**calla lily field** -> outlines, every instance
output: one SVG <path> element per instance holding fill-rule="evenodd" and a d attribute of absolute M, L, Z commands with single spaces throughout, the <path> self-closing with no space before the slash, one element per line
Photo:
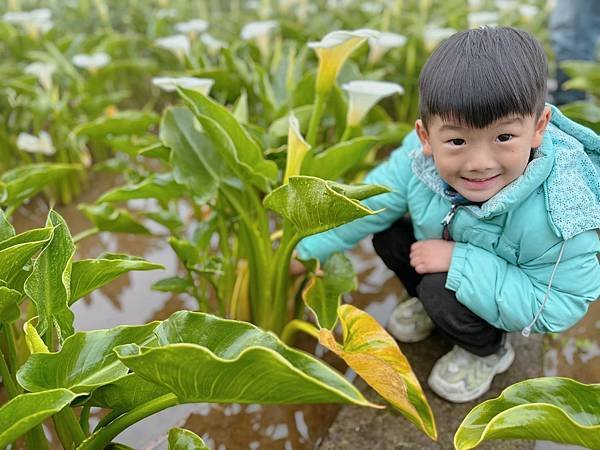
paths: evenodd
<path fill-rule="evenodd" d="M 459 29 L 486 24 L 511 25 L 529 29 L 547 43 L 547 2 L 442 1 L 434 0 L 221 1 L 7 0 L 0 2 L 0 375 L 5 396 L 0 405 L 0 448 L 63 449 L 131 448 L 117 443 L 119 434 L 143 419 L 173 406 L 192 403 L 289 404 L 332 403 L 396 409 L 400 420 L 417 428 L 433 442 L 439 437 L 434 414 L 419 380 L 395 340 L 366 312 L 343 300 L 358 285 L 351 261 L 340 253 L 325 262 L 303 261 L 304 275 L 289 272 L 300 239 L 379 212 L 369 209 L 361 200 L 390 191 L 386 186 L 362 184 L 363 175 L 402 141 L 418 117 L 418 72 L 435 45 Z M 526 380 L 506 389 L 499 398 L 482 403 L 465 418 L 453 441 L 457 449 L 473 448 L 488 439 L 543 439 L 600 448 L 600 402 L 584 402 L 584 398 L 599 398 L 599 387 L 563 377 Z M 77 330 L 73 305 L 122 276 L 142 270 L 165 274 L 147 289 L 193 299 L 194 309 L 176 311 L 163 320 L 88 331 Z M 79 251 L 83 241 L 99 235 L 160 239 L 169 245 L 179 261 L 176 273 L 167 272 L 163 261 L 146 259 L 124 248 L 81 259 Z M 373 403 L 343 373 L 315 355 L 294 347 L 300 335 L 320 344 L 381 396 Z M 572 86 L 598 96 L 597 65 L 573 62 L 564 69 L 573 73 Z M 195 432 L 177 426 L 164 437 L 169 449 L 210 448 Z M 598 131 L 598 104 L 594 100 L 565 105 L 564 112 Z M 43 202 L 49 211 L 36 228 L 19 229 L 14 217 L 31 210 L 32 202 Z M 89 226 L 74 233 L 61 211 L 73 204 Z M 111 187 L 84 201 L 99 179 L 109 179 Z M 104 416 L 91 426 L 90 411 L 101 408 Z"/>

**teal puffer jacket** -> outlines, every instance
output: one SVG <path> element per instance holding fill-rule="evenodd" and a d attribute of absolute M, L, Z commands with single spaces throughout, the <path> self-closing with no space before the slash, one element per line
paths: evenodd
<path fill-rule="evenodd" d="M 445 287 L 456 292 L 457 299 L 472 311 L 494 326 L 507 331 L 523 330 L 523 334 L 564 331 L 585 316 L 589 302 L 595 301 L 600 294 L 600 266 L 597 255 L 600 250 L 600 241 L 597 231 L 600 226 L 600 138 L 590 130 L 567 119 L 552 106 L 552 118 L 540 147 L 534 151 L 534 157 L 521 176 L 479 207 L 475 205 L 458 206 L 449 226 L 455 245 Z M 442 221 L 451 209 L 451 200 L 431 158 L 424 155 L 414 130 L 387 161 L 376 168 L 365 178 L 365 183 L 381 184 L 391 188 L 392 192 L 376 196 L 362 202 L 371 209 L 383 211 L 328 231 L 302 239 L 297 248 L 300 259 L 319 258 L 322 262 L 332 253 L 352 248 L 365 236 L 384 230 L 406 213 L 410 214 L 417 240 L 440 239 L 442 234 Z"/>

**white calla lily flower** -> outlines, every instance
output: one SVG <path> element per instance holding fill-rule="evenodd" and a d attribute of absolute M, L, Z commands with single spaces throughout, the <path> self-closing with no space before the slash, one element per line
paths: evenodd
<path fill-rule="evenodd" d="M 158 87 L 165 92 L 175 92 L 177 86 L 183 87 L 187 89 L 195 90 L 207 95 L 214 84 L 214 80 L 208 78 L 186 77 L 156 77 L 152 79 L 152 84 Z"/>
<path fill-rule="evenodd" d="M 44 8 L 36 9 L 27 12 L 7 12 L 2 17 L 2 21 L 23 27 L 29 35 L 35 38 L 41 33 L 43 34 L 47 32 L 53 27 L 53 23 L 51 19 L 52 13 L 50 9 Z"/>
<path fill-rule="evenodd" d="M 167 36 L 169 37 L 160 38 L 155 40 L 156 45 L 169 50 L 173 52 L 180 60 L 184 60 L 187 55 L 189 55 L 191 49 L 191 45 L 189 40 L 187 36 L 183 34 L 176 34 L 178 35 Z"/>
<path fill-rule="evenodd" d="M 527 21 L 529 21 L 539 14 L 539 8 L 535 6 L 531 5 L 520 5 L 519 8 L 519 12 L 522 17 Z"/>
<path fill-rule="evenodd" d="M 111 57 L 107 53 L 103 52 L 98 52 L 91 54 L 76 54 L 72 59 L 73 64 L 77 67 L 89 70 L 90 72 L 94 72 L 110 63 Z"/>
<path fill-rule="evenodd" d="M 175 26 L 176 31 L 180 33 L 194 35 L 202 33 L 208 29 L 209 25 L 207 21 L 200 19 L 195 19 L 190 21 L 177 23 Z"/>
<path fill-rule="evenodd" d="M 485 26 L 495 26 L 499 23 L 500 18 L 498 13 L 494 11 L 481 11 L 477 12 L 472 12 L 468 14 L 468 23 L 470 28 L 475 28 Z"/>
<path fill-rule="evenodd" d="M 46 131 L 41 131 L 39 136 L 32 135 L 28 133 L 20 132 L 17 138 L 16 144 L 19 149 L 31 153 L 38 153 L 46 155 L 53 155 L 56 151 L 52 143 L 50 135 Z"/>
<path fill-rule="evenodd" d="M 334 84 L 340 69 L 351 53 L 369 38 L 375 38 L 379 36 L 379 32 L 371 29 L 360 29 L 352 31 L 341 30 L 332 32 L 326 35 L 321 41 L 308 43 L 308 47 L 314 49 L 319 59 L 319 65 L 316 83 L 316 91 L 318 95 L 324 95 L 330 91 Z"/>
<path fill-rule="evenodd" d="M 381 32 L 378 38 L 369 38 L 368 41 L 370 47 L 370 51 L 368 59 L 369 63 L 373 64 L 379 61 L 384 54 L 386 52 L 390 49 L 404 46 L 407 40 L 406 36 L 391 32 Z"/>
<path fill-rule="evenodd" d="M 361 3 L 360 8 L 361 11 L 367 14 L 374 15 L 378 15 L 382 13 L 383 9 L 383 5 L 379 3 L 371 2 L 363 2 L 365 3 Z"/>
<path fill-rule="evenodd" d="M 40 83 L 46 90 L 50 90 L 52 85 L 52 76 L 56 69 L 56 65 L 53 63 L 35 62 L 26 66 L 24 70 L 26 74 L 34 75 Z"/>
<path fill-rule="evenodd" d="M 349 93 L 349 104 L 347 116 L 347 127 L 354 127 L 359 125 L 361 121 L 371 108 L 382 99 L 397 93 L 402 95 L 404 92 L 403 87 L 397 83 L 380 81 L 360 80 L 362 81 L 352 81 L 341 86 Z"/>
<path fill-rule="evenodd" d="M 251 22 L 244 25 L 240 33 L 240 37 L 244 40 L 255 40 L 256 44 L 264 58 L 267 56 L 269 51 L 269 39 L 272 32 L 279 27 L 278 22 L 273 20 L 267 20 L 265 21 L 261 21 Z"/>
<path fill-rule="evenodd" d="M 424 40 L 425 46 L 428 52 L 431 52 L 439 43 L 448 38 L 456 32 L 456 30 L 452 28 L 445 28 L 431 27 L 425 29 L 424 34 Z"/>
<path fill-rule="evenodd" d="M 207 33 L 203 33 L 200 37 L 200 40 L 210 53 L 217 53 L 220 49 L 229 47 L 227 43 L 218 39 Z"/>
<path fill-rule="evenodd" d="M 287 183 L 290 177 L 299 175 L 303 160 L 305 156 L 311 147 L 305 140 L 301 134 L 299 122 L 293 113 L 290 113 L 289 119 L 288 138 L 287 151 L 286 166 L 283 183 Z"/>

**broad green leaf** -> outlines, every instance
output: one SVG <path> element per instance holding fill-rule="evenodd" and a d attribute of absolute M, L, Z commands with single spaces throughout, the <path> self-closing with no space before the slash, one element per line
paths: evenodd
<path fill-rule="evenodd" d="M 315 314 L 319 328 L 326 328 L 332 331 L 338 319 L 337 312 L 341 302 L 341 295 L 352 290 L 356 289 L 357 284 L 356 279 L 352 265 L 349 259 L 341 253 L 334 253 L 326 262 L 324 266 L 324 277 L 312 275 L 302 293 L 302 296 L 308 308 Z"/>
<path fill-rule="evenodd" d="M 39 353 L 49 353 L 49 350 L 46 345 L 43 341 L 32 322 L 37 320 L 37 316 L 25 322 L 23 326 L 23 330 L 25 335 L 25 341 L 28 348 L 30 354 Z"/>
<path fill-rule="evenodd" d="M 248 101 L 246 91 L 244 90 L 239 97 L 236 102 L 233 109 L 233 114 L 236 119 L 241 123 L 248 123 Z"/>
<path fill-rule="evenodd" d="M 168 438 L 168 450 L 209 450 L 209 448 L 200 437 L 188 430 L 180 428 L 174 428 L 169 431 Z"/>
<path fill-rule="evenodd" d="M 163 115 L 160 130 L 160 137 L 164 144 L 171 149 L 171 160 L 174 170 L 174 177 L 177 182 L 188 187 L 198 203 L 202 204 L 215 197 L 221 182 L 229 176 L 225 163 L 219 154 L 214 149 L 212 143 L 205 134 L 195 128 L 193 114 L 186 108 L 169 108 Z"/>
<path fill-rule="evenodd" d="M 143 271 L 161 269 L 165 268 L 163 265 L 150 262 L 142 258 L 121 254 L 116 254 L 106 253 L 95 259 L 80 260 L 73 263 L 71 275 L 71 293 L 70 300 L 71 304 L 77 300 L 87 295 L 91 292 L 109 283 L 121 275 L 130 271 L 137 270 Z"/>
<path fill-rule="evenodd" d="M 140 155 L 149 158 L 155 158 L 168 163 L 170 159 L 171 150 L 159 142 L 155 144 L 148 146 L 142 149 L 137 153 Z"/>
<path fill-rule="evenodd" d="M 20 316 L 19 302 L 23 295 L 21 292 L 9 288 L 5 286 L 0 286 L 0 323 L 12 322 L 18 320 Z"/>
<path fill-rule="evenodd" d="M 47 244 L 51 238 L 53 233 L 53 227 L 32 229 L 0 242 L 0 279 L 8 283 L 7 286 L 12 287 L 11 281 L 21 273 L 23 266 L 30 262 L 31 257 Z"/>
<path fill-rule="evenodd" d="M 77 393 L 90 392 L 94 389 L 105 384 L 110 383 L 126 375 L 129 370 L 116 357 L 113 348 L 120 345 L 132 343 L 147 344 L 154 340 L 153 331 L 158 322 L 153 322 L 140 326 L 121 326 L 105 330 L 96 330 L 88 332 L 78 332 L 66 339 L 60 351 L 52 353 L 40 353 L 32 354 L 17 372 L 17 380 L 25 389 L 34 392 L 57 388 L 67 388 Z"/>
<path fill-rule="evenodd" d="M 164 292 L 172 292 L 181 293 L 188 292 L 193 287 L 190 281 L 187 279 L 175 276 L 163 279 L 162 279 L 153 284 L 151 288 L 153 290 Z"/>
<path fill-rule="evenodd" d="M 238 157 L 238 152 L 233 141 L 222 126 L 217 121 L 206 115 L 197 114 L 196 118 L 201 124 L 204 131 L 211 140 L 216 150 L 219 151 L 224 162 L 226 162 L 230 170 L 239 178 L 253 184 L 266 193 L 269 189 L 269 180 L 266 179 L 263 174 L 259 173 L 251 166 Z"/>
<path fill-rule="evenodd" d="M 544 377 L 522 381 L 506 388 L 499 397 L 481 403 L 468 413 L 459 427 L 454 437 L 455 449 L 462 450 L 474 448 L 484 441 L 495 439 L 513 439 L 546 440 L 567 444 L 577 445 L 592 449 L 600 449 L 600 384 L 583 384 L 569 378 L 555 377 Z"/>
<path fill-rule="evenodd" d="M 169 230 L 173 234 L 179 234 L 184 225 L 181 219 L 177 213 L 165 210 L 160 210 L 158 211 L 140 211 L 139 214 L 141 216 L 149 219 L 163 226 Z"/>
<path fill-rule="evenodd" d="M 133 199 L 139 199 L 154 198 L 158 200 L 166 201 L 183 196 L 186 188 L 174 181 L 172 174 L 168 173 L 166 174 L 152 175 L 145 179 L 139 183 L 116 188 L 107 192 L 98 199 L 95 203 L 112 202 L 121 202 Z"/>
<path fill-rule="evenodd" d="M 377 213 L 362 205 L 359 201 L 342 194 L 356 195 L 356 191 L 364 193 L 359 198 L 364 198 L 389 191 L 385 188 L 377 185 L 366 185 L 350 189 L 336 183 L 328 182 L 315 177 L 299 176 L 291 177 L 289 183 L 274 190 L 264 199 L 265 206 L 275 211 L 293 223 L 300 237 L 304 237 L 324 231 L 349 222 L 358 218 Z"/>
<path fill-rule="evenodd" d="M 265 160 L 261 149 L 258 144 L 254 141 L 232 114 L 223 106 L 215 102 L 206 96 L 197 91 L 185 89 L 179 89 L 180 94 L 196 115 L 204 115 L 209 117 L 221 127 L 222 127 L 235 146 L 237 153 L 237 158 L 242 162 L 249 166 L 258 176 L 262 176 L 267 184 L 276 181 L 278 173 L 276 164 L 272 161 Z"/>
<path fill-rule="evenodd" d="M 95 226 L 101 231 L 119 232 L 137 234 L 151 234 L 151 232 L 134 218 L 129 211 L 121 208 L 114 208 L 106 204 L 96 205 L 92 205 L 80 204 L 78 207 Z"/>
<path fill-rule="evenodd" d="M 47 418 L 57 413 L 70 403 L 77 395 L 67 389 L 55 389 L 37 393 L 28 393 L 22 394 L 12 399 L 0 408 L 0 448 L 3 448 L 23 435 L 28 431 L 40 424 Z"/>
<path fill-rule="evenodd" d="M 76 249 L 66 223 L 57 212 L 52 210 L 49 214 L 46 222 L 46 226 L 54 226 L 54 233 L 49 243 L 35 260 L 31 274 L 26 280 L 24 288 L 27 295 L 36 305 L 38 317 L 37 329 L 42 335 L 54 325 L 61 342 L 67 337 L 73 334 L 74 315 L 69 308 L 72 259 Z"/>
<path fill-rule="evenodd" d="M 368 314 L 348 304 L 344 304 L 337 310 L 343 328 L 343 346 L 337 343 L 333 334 L 330 330 L 324 328 L 320 330 L 319 342 L 342 358 L 348 365 L 385 399 L 401 412 L 405 417 L 428 435 L 434 441 L 437 437 L 437 432 L 433 414 L 420 385 L 408 361 L 399 348 L 395 340 Z"/>
<path fill-rule="evenodd" d="M 15 230 L 6 217 L 4 211 L 0 208 L 0 242 L 15 236 Z"/>
<path fill-rule="evenodd" d="M 168 242 L 179 259 L 183 265 L 190 268 L 199 262 L 200 253 L 198 248 L 194 244 L 187 240 L 183 239 L 179 239 L 172 236 L 168 238 Z"/>
<path fill-rule="evenodd" d="M 379 141 L 373 137 L 360 137 L 349 141 L 345 141 L 335 145 L 316 155 L 309 153 L 303 162 L 301 174 L 307 175 L 329 180 L 336 180 L 342 177 L 349 171 L 362 163 L 368 153 Z"/>
<path fill-rule="evenodd" d="M 174 314 L 155 329 L 159 347 L 143 347 L 133 344 L 117 347 L 115 351 L 121 360 L 138 375 L 168 389 L 177 396 L 180 402 L 259 403 L 269 404 L 278 403 L 353 403 L 365 406 L 374 406 L 364 399 L 358 390 L 341 375 L 313 357 L 284 345 L 274 334 L 263 331 L 248 323 L 222 319 L 208 314 L 181 311 Z"/>
<path fill-rule="evenodd" d="M 103 116 L 91 122 L 80 125 L 74 131 L 76 134 L 89 136 L 93 138 L 101 137 L 109 134 L 116 135 L 125 134 L 129 135 L 134 134 L 143 134 L 147 132 L 149 128 L 159 122 L 159 118 L 155 113 L 138 111 L 133 110 L 131 111 L 121 111 L 111 116 Z"/>
<path fill-rule="evenodd" d="M 5 185 L 5 193 L 0 200 L 0 205 L 6 205 L 14 208 L 18 206 L 41 191 L 50 184 L 60 179 L 81 169 L 81 166 L 74 164 L 62 164 L 41 163 L 35 164 L 24 165 L 6 172 L 0 176 L 0 183 Z"/>
<path fill-rule="evenodd" d="M 128 411 L 136 407 L 169 393 L 168 389 L 146 380 L 134 373 L 130 373 L 112 382 L 103 385 L 94 390 L 89 401 L 90 405 L 102 407 L 110 409 L 117 413 Z"/>

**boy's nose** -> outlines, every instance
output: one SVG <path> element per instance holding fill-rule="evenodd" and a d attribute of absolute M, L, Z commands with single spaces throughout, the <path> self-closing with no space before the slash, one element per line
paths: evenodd
<path fill-rule="evenodd" d="M 465 171 L 470 172 L 474 174 L 485 174 L 491 170 L 492 170 L 494 166 L 494 162 L 492 158 L 490 158 L 489 153 L 486 149 L 476 149 L 470 154 L 465 163 L 464 166 Z"/>

